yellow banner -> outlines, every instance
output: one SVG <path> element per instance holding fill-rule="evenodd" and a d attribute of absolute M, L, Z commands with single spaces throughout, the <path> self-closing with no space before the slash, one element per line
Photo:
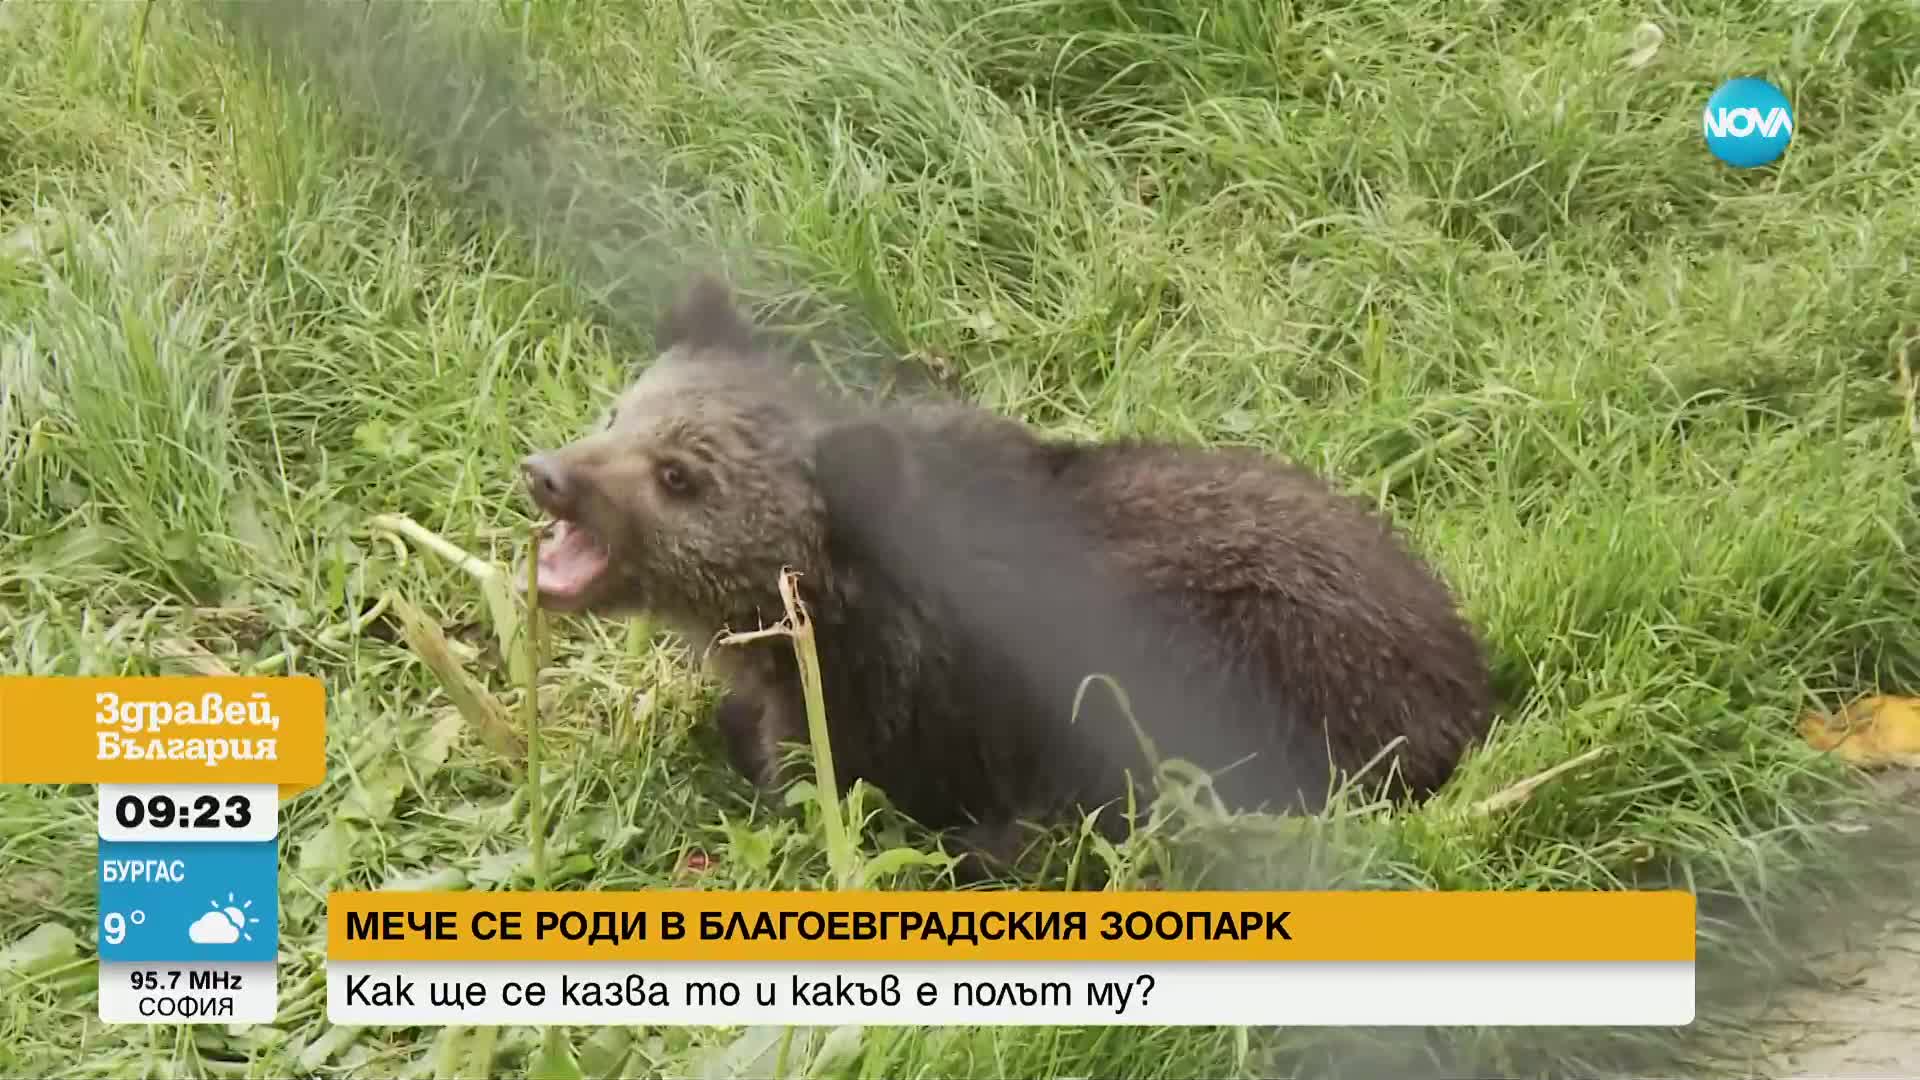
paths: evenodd
<path fill-rule="evenodd" d="M 328 896 L 329 961 L 557 961 L 561 960 L 829 962 L 900 961 L 1186 962 L 1259 961 L 1692 961 L 1695 956 L 1695 900 L 1687 892 L 877 892 L 349 892 Z"/>
<path fill-rule="evenodd" d="M 322 782 L 325 767 L 325 692 L 316 677 L 178 676 L 104 678 L 0 676 L 0 783 L 159 784 L 278 784 L 283 798 Z"/>

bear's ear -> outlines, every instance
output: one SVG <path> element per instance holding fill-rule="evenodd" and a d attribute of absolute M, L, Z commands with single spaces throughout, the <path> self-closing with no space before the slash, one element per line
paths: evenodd
<path fill-rule="evenodd" d="M 679 344 L 700 349 L 718 348 L 744 350 L 752 345 L 752 326 L 737 306 L 732 288 L 718 275 L 702 273 L 693 278 L 679 299 L 663 313 L 655 328 L 655 348 L 663 352 Z"/>

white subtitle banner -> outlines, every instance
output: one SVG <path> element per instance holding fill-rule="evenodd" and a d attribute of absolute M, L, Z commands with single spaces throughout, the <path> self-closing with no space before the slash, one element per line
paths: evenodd
<path fill-rule="evenodd" d="M 811 963 L 331 961 L 327 968 L 329 1021 L 349 1025 L 845 1025 L 1377 1026 L 1685 1026 L 1695 1018 L 1695 965 L 1690 961 L 1524 962 L 1396 962 L 1392 961 L 1077 963 Z"/>

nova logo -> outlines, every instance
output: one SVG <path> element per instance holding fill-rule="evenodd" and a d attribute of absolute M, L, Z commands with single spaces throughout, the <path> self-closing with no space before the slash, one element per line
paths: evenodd
<path fill-rule="evenodd" d="M 1739 168 L 1749 168 L 1769 164 L 1782 156 L 1792 136 L 1793 124 L 1791 105 L 1783 93 L 1763 79 L 1743 78 L 1730 81 L 1720 87 L 1707 101 L 1703 116 L 1703 131 L 1709 150 L 1726 164 Z"/>

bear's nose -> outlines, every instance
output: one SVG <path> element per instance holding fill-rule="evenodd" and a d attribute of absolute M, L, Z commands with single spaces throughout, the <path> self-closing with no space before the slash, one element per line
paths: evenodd
<path fill-rule="evenodd" d="M 547 453 L 536 453 L 524 458 L 520 465 L 524 481 L 533 500 L 541 509 L 556 518 L 568 519 L 573 511 L 573 485 L 570 471 L 552 455 Z"/>

